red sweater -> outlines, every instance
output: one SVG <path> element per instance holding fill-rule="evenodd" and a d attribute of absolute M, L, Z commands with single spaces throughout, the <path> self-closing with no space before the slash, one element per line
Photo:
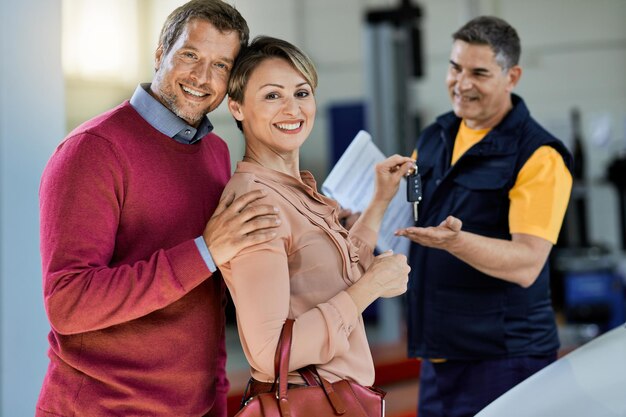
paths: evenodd
<path fill-rule="evenodd" d="M 193 240 L 202 233 L 230 176 L 230 164 L 227 146 L 217 135 L 210 134 L 194 145 L 181 144 L 155 130 L 126 102 L 75 129 L 57 149 L 46 166 L 40 188 L 41 251 L 45 305 L 52 329 L 49 335 L 49 365 L 37 406 L 37 416 L 204 416 L 225 416 L 228 385 L 225 373 L 224 316 L 224 287 L 220 275 L 212 277 Z"/>

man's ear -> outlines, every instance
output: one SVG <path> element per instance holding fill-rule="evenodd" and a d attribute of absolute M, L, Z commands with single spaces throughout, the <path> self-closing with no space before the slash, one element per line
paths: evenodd
<path fill-rule="evenodd" d="M 522 69 L 520 66 L 516 65 L 517 66 L 514 66 L 508 70 L 508 88 L 509 92 L 510 92 L 515 88 L 519 81 L 521 77 L 522 73 Z"/>
<path fill-rule="evenodd" d="M 228 106 L 229 110 L 235 119 L 239 121 L 243 121 L 243 114 L 241 110 L 241 104 L 233 100 L 229 97 L 228 102 Z"/>
<path fill-rule="evenodd" d="M 162 62 L 163 56 L 163 46 L 159 45 L 156 50 L 155 52 L 155 56 L 154 67 L 156 73 L 160 67 Z"/>

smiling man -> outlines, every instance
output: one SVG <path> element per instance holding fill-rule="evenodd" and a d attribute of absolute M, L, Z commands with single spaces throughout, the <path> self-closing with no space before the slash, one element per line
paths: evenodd
<path fill-rule="evenodd" d="M 523 73 L 519 65 L 520 41 L 514 28 L 500 18 L 478 16 L 454 33 L 446 84 L 454 111 L 441 116 L 419 136 L 416 148 L 423 189 L 419 220 L 415 226 L 396 232 L 412 240 L 410 258 L 411 272 L 408 292 L 408 333 L 409 355 L 422 358 L 418 413 L 420 417 L 471 417 L 504 392 L 554 360 L 559 344 L 550 295 L 548 256 L 557 239 L 571 191 L 571 156 L 563 144 L 540 126 L 531 116 L 523 100 L 512 92 Z"/>
<path fill-rule="evenodd" d="M 232 195 L 219 199 L 232 171 L 227 146 L 215 133 L 206 115 L 224 100 L 229 74 L 239 50 L 248 44 L 249 31 L 245 20 L 233 7 L 219 0 L 193 0 L 177 8 L 165 21 L 155 56 L 154 82 L 138 86 L 130 100 L 74 129 L 57 148 L 44 170 L 40 188 L 41 248 L 45 305 L 51 326 L 48 355 L 50 362 L 36 409 L 36 416 L 60 417 L 149 416 L 225 417 L 228 382 L 225 372 L 225 287 L 215 265 L 225 263 L 242 249 L 273 239 L 279 221 L 274 206 L 256 202 L 265 195 L 258 190 L 233 199 Z"/>

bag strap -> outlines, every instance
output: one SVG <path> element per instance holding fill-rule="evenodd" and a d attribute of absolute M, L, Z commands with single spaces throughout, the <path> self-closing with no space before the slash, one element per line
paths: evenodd
<path fill-rule="evenodd" d="M 279 379 L 281 375 L 281 365 L 284 360 L 287 366 L 285 376 L 287 379 L 291 344 L 292 333 L 294 321 L 293 319 L 286 319 L 281 331 L 275 354 L 274 365 L 275 376 L 272 388 L 273 392 L 276 388 L 276 383 Z"/>
<path fill-rule="evenodd" d="M 309 366 L 302 368 L 298 369 L 298 371 L 302 377 L 305 381 L 306 385 L 311 386 L 319 386 L 320 384 L 317 378 L 316 377 L 317 373 L 315 372 L 316 368 L 314 366 L 310 365 Z"/>
<path fill-rule="evenodd" d="M 294 321 L 293 319 L 287 319 L 284 324 L 281 333 L 275 357 L 275 378 L 278 378 L 278 398 L 280 411 L 282 417 L 291 417 L 290 407 L 288 400 L 288 380 L 289 362 Z M 308 384 L 312 386 L 311 381 L 315 381 L 315 376 L 320 381 L 323 389 L 329 401 L 338 415 L 344 414 L 346 410 L 344 403 L 328 381 L 319 375 L 314 365 L 310 365 L 298 370 Z M 320 385 L 316 383 L 313 385 Z"/>
<path fill-rule="evenodd" d="M 293 319 L 287 319 L 284 323 L 277 349 L 276 354 L 278 357 L 278 361 L 275 360 L 275 375 L 278 379 L 279 386 L 278 397 L 280 411 L 282 417 L 291 417 L 290 409 L 287 397 L 288 383 L 288 369 L 294 321 Z"/>
<path fill-rule="evenodd" d="M 346 408 L 344 403 L 340 396 L 335 391 L 332 384 L 327 380 L 320 375 L 319 374 L 317 369 L 314 365 L 310 365 L 302 369 L 299 372 L 304 369 L 310 372 L 320 381 L 326 395 L 329 401 L 333 407 L 336 414 L 341 415 L 346 412 Z"/>

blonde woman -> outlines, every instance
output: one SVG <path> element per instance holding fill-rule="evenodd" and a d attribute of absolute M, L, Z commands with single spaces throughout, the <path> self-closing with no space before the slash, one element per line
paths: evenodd
<path fill-rule="evenodd" d="M 300 149 L 313 127 L 316 111 L 315 92 L 317 77 L 314 65 L 304 53 L 288 42 L 268 37 L 257 37 L 240 55 L 232 71 L 228 89 L 230 110 L 246 140 L 245 154 L 224 192 L 238 195 L 253 190 L 263 190 L 267 193 L 266 202 L 280 208 L 282 222 L 277 229 L 277 238 L 244 250 L 220 267 L 235 304 L 240 338 L 252 375 L 248 397 L 269 390 L 274 379 L 274 355 L 283 324 L 287 318 L 295 318 L 290 365 L 290 372 L 312 363 L 316 365 L 320 374 L 331 382 L 346 378 L 367 386 L 374 382 L 374 367 L 361 314 L 367 306 L 380 297 L 392 297 L 405 293 L 409 269 L 405 256 L 388 252 L 374 258 L 373 251 L 382 218 L 404 175 L 414 162 L 409 158 L 395 155 L 376 166 L 376 191 L 369 206 L 348 232 L 338 221 L 339 206 L 333 201 L 318 193 L 315 180 L 309 172 L 300 170 Z M 303 383 L 295 371 L 288 381 L 293 384 Z"/>

